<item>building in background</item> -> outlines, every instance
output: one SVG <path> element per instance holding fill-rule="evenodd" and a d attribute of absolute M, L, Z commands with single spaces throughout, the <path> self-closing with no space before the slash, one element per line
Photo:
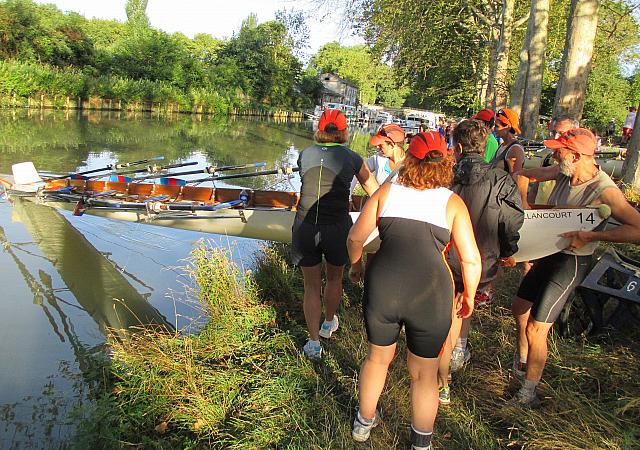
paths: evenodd
<path fill-rule="evenodd" d="M 324 73 L 320 75 L 320 80 L 323 86 L 321 101 L 321 109 L 339 109 L 345 112 L 348 118 L 355 116 L 358 103 L 358 98 L 359 90 L 354 84 L 332 73 Z"/>

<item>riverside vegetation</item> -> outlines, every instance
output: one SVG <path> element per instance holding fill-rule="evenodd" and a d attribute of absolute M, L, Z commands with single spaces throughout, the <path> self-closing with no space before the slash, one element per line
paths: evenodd
<path fill-rule="evenodd" d="M 360 448 L 351 440 L 350 429 L 357 400 L 357 379 L 360 364 L 366 354 L 366 338 L 362 321 L 361 288 L 347 282 L 341 310 L 341 329 L 325 346 L 325 357 L 319 362 L 306 361 L 300 349 L 307 336 L 301 303 L 303 288 L 301 273 L 288 262 L 288 245 L 274 244 L 265 247 L 253 273 L 243 272 L 228 260 L 226 251 L 199 246 L 186 268 L 198 288 L 193 292 L 206 308 L 208 321 L 199 333 L 186 336 L 169 335 L 146 329 L 124 342 L 112 341 L 113 356 L 94 387 L 95 401 L 91 408 L 79 411 L 83 417 L 79 431 L 79 447 L 126 448 L 293 448 L 307 449 Z M 504 405 L 510 389 L 509 372 L 513 350 L 514 327 L 508 306 L 520 276 L 516 270 L 507 270 L 500 279 L 493 308 L 474 312 L 475 325 L 472 329 L 473 360 L 462 372 L 454 374 L 451 405 L 440 408 L 434 443 L 436 448 L 459 449 L 535 448 L 554 449 L 631 449 L 640 446 L 640 384 L 635 381 L 640 370 L 638 328 L 589 338 L 560 339 L 553 335 L 550 342 L 550 360 L 542 383 L 543 407 L 537 410 L 512 409 Z M 383 419 L 366 446 L 372 448 L 404 448 L 409 446 L 409 380 L 405 365 L 405 349 L 402 338 L 380 403 Z"/>

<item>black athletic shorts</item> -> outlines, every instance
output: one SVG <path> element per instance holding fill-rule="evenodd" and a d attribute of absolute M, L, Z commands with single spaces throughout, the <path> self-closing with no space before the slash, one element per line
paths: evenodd
<path fill-rule="evenodd" d="M 570 295 L 573 291 L 585 278 L 590 268 L 592 256 L 579 256 L 563 253 L 557 253 L 535 261 L 531 269 L 523 279 L 517 292 L 517 296 L 532 303 L 531 315 L 537 322 L 552 323 L 556 320 Z"/>
<path fill-rule="evenodd" d="M 303 267 L 310 267 L 315 266 L 321 263 L 323 255 L 328 263 L 337 266 L 341 266 L 345 265 L 349 262 L 349 258 L 347 250 L 347 240 L 348 234 L 353 223 L 350 216 L 346 216 L 344 220 L 329 224 L 315 224 L 296 219 L 292 228 L 292 251 L 291 249 L 292 262 L 296 265 Z"/>

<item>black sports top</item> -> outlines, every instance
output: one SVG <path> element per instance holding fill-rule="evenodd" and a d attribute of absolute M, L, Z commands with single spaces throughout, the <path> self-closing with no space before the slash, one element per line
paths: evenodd
<path fill-rule="evenodd" d="M 302 182 L 300 199 L 296 219 L 319 224 L 328 224 L 343 220 L 348 216 L 350 183 L 353 178 L 362 168 L 364 159 L 344 145 L 324 143 L 326 144 L 315 144 L 302 151 L 298 158 L 298 165 Z"/>

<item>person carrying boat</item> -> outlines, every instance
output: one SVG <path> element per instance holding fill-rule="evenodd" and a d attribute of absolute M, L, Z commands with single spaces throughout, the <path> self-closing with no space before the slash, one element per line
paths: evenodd
<path fill-rule="evenodd" d="M 519 144 L 516 136 L 522 133 L 519 127 L 519 117 L 516 112 L 507 108 L 505 108 L 498 111 L 496 115 L 495 122 L 496 137 L 502 139 L 502 143 L 498 148 L 494 157 L 490 163 L 492 167 L 499 167 L 507 172 L 512 174 L 522 169 L 525 156 L 523 147 Z"/>
<path fill-rule="evenodd" d="M 384 387 L 388 368 L 394 357 L 398 338 L 404 325 L 407 343 L 407 363 L 411 379 L 412 426 L 412 449 L 429 449 L 433 427 L 438 407 L 438 386 L 437 382 L 438 360 L 450 328 L 454 297 L 454 284 L 444 254 L 451 242 L 460 258 L 464 292 L 456 300 L 456 311 L 460 318 L 469 317 L 473 310 L 473 301 L 481 270 L 481 264 L 468 211 L 462 199 L 449 189 L 453 175 L 454 158 L 449 155 L 445 139 L 436 130 L 417 134 L 411 141 L 396 181 L 384 184 L 368 201 L 349 234 L 348 247 L 351 264 L 349 275 L 352 282 L 359 282 L 363 275 L 362 255 L 364 242 L 377 225 L 381 240 L 380 248 L 364 276 L 363 310 L 368 342 L 368 354 L 361 368 L 359 382 L 359 408 L 353 424 L 352 437 L 360 443 L 367 440 L 373 427 L 377 426 L 380 420 L 377 404 Z"/>
<path fill-rule="evenodd" d="M 342 277 L 344 265 L 348 262 L 346 239 L 352 224 L 349 214 L 349 190 L 354 174 L 370 196 L 379 186 L 361 157 L 346 146 L 348 140 L 347 119 L 341 110 L 325 110 L 321 115 L 315 135 L 316 143 L 301 152 L 297 161 L 302 182 L 299 202 L 292 230 L 292 262 L 302 268 L 304 283 L 303 309 L 310 338 L 303 348 L 305 355 L 310 358 L 320 358 L 323 351 L 318 337 L 329 338 L 338 328 L 338 317 L 336 313 L 342 293 Z M 321 271 L 323 255 L 326 262 L 326 285 L 324 291 L 325 319 L 319 329 L 322 309 L 321 294 L 322 278 Z"/>
<path fill-rule="evenodd" d="M 618 242 L 640 242 L 640 213 L 631 206 L 615 183 L 600 168 L 595 161 L 597 142 L 592 132 L 583 128 L 576 128 L 565 132 L 555 139 L 543 141 L 546 147 L 554 150 L 554 158 L 558 161 L 557 165 L 520 171 L 517 175 L 517 181 L 525 208 L 529 207 L 526 199 L 528 183 L 555 180 L 556 184 L 548 200 L 550 206 L 587 206 L 608 205 L 612 215 L 621 225 L 606 231 L 574 231 L 561 234 L 567 241 L 566 250 L 538 260 L 523 279 L 512 304 L 512 311 L 517 329 L 516 346 L 513 365 L 513 374 L 522 381 L 522 386 L 513 399 L 513 403 L 532 407 L 539 403 L 536 388 L 542 376 L 547 359 L 547 335 L 571 293 L 583 280 L 589 269 L 593 253 L 599 241 Z"/>
<path fill-rule="evenodd" d="M 404 131 L 398 124 L 387 124 L 381 126 L 377 133 L 369 139 L 370 145 L 377 147 L 379 151 L 365 161 L 368 168 L 375 177 L 378 185 L 382 185 L 388 179 L 395 180 L 397 177 L 397 169 L 400 162 L 404 159 L 405 151 L 403 146 L 406 136 Z M 351 184 L 352 193 L 357 183 L 357 177 L 354 177 Z"/>
<path fill-rule="evenodd" d="M 489 131 L 486 146 L 486 150 L 484 154 L 484 159 L 488 164 L 492 161 L 495 156 L 499 146 L 498 142 L 493 134 L 493 132 L 495 125 L 495 114 L 493 110 L 489 109 L 483 109 L 471 118 L 477 120 L 478 120 L 485 124 Z"/>
<path fill-rule="evenodd" d="M 515 266 L 513 256 L 518 250 L 519 231 L 524 221 L 524 213 L 519 191 L 513 177 L 500 168 L 493 168 L 483 159 L 489 130 L 480 120 L 463 120 L 453 131 L 454 152 L 458 161 L 454 170 L 454 178 L 451 190 L 460 196 L 468 208 L 476 240 L 482 260 L 482 272 L 478 292 L 486 291 L 497 276 L 499 264 L 510 266 Z M 439 399 L 442 404 L 450 403 L 450 392 L 448 384 L 449 365 L 451 361 L 451 371 L 459 370 L 471 357 L 467 342 L 471 319 L 467 318 L 461 320 L 454 314 L 449 338 L 446 342 L 444 352 L 440 360 L 439 375 L 440 382 Z M 455 247 L 447 253 L 447 261 L 452 271 L 457 296 L 464 292 L 461 266 Z"/>
<path fill-rule="evenodd" d="M 579 122 L 575 117 L 566 115 L 558 115 L 560 116 L 555 116 L 549 121 L 548 128 L 552 139 L 556 139 L 565 132 L 574 129 L 579 128 Z M 540 204 L 546 204 L 550 194 L 555 184 L 554 180 L 542 182 L 533 184 L 529 189 L 528 199 L 529 203 Z M 549 166 L 556 163 L 553 157 L 553 151 L 545 157 L 542 163 L 542 166 Z"/>

